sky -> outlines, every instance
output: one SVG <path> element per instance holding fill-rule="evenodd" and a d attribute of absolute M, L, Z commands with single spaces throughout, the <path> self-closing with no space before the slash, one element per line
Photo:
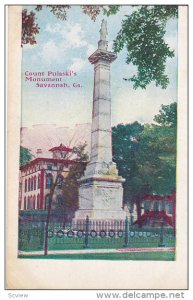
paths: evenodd
<path fill-rule="evenodd" d="M 30 45 L 24 45 L 22 51 L 22 104 L 21 127 L 28 127 L 37 124 L 53 124 L 64 127 L 72 127 L 76 124 L 91 123 L 94 71 L 93 66 L 89 63 L 88 58 L 97 48 L 99 37 L 100 24 L 104 17 L 101 13 L 94 22 L 82 12 L 79 6 L 72 6 L 67 13 L 67 20 L 58 20 L 46 7 L 41 11 L 36 13 L 36 21 L 40 28 L 40 32 L 36 37 L 37 44 L 32 46 Z M 165 39 L 171 48 L 175 50 L 175 57 L 167 60 L 166 71 L 169 77 L 170 83 L 165 90 L 155 86 L 152 82 L 145 90 L 141 89 L 134 90 L 131 83 L 125 82 L 122 78 L 130 78 L 136 71 L 133 65 L 127 65 L 125 61 L 126 57 L 126 53 L 125 49 L 117 55 L 117 59 L 111 66 L 111 88 L 112 110 L 112 125 L 116 125 L 119 123 L 130 123 L 136 121 L 143 123 L 152 122 L 155 114 L 159 112 L 161 104 L 169 104 L 177 100 L 177 20 L 170 20 L 167 25 Z M 40 72 L 55 71 L 64 72 L 70 70 L 76 71 L 77 76 L 65 78 L 64 82 L 72 84 L 77 83 L 81 85 L 81 88 L 37 88 L 34 82 L 25 81 L 25 72 Z M 115 16 L 106 17 L 108 30 L 108 38 L 109 45 L 108 50 L 112 51 L 112 47 L 113 41 L 121 27 L 121 21 L 126 14 L 130 14 L 133 9 L 129 6 L 123 6 Z M 26 6 L 28 11 L 34 10 L 35 6 Z"/>

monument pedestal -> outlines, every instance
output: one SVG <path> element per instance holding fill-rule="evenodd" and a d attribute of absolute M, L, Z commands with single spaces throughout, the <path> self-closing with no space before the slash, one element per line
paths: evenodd
<path fill-rule="evenodd" d="M 104 221 L 113 220 L 125 220 L 126 216 L 126 212 L 122 208 L 122 201 L 123 191 L 122 184 L 125 180 L 120 176 L 102 175 L 96 175 L 92 177 L 85 177 L 81 179 L 79 191 L 79 204 L 80 208 L 76 211 L 75 216 L 75 220 L 85 220 L 87 216 L 93 220 L 106 220 Z"/>

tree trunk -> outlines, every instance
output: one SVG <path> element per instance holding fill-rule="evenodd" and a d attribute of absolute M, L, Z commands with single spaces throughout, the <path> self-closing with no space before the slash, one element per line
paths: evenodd
<path fill-rule="evenodd" d="M 136 198 L 136 202 L 137 216 L 137 220 L 139 220 L 141 216 L 141 199 L 138 195 Z"/>
<path fill-rule="evenodd" d="M 49 237 L 48 236 L 49 226 L 51 211 L 52 202 L 55 189 L 57 184 L 58 178 L 60 174 L 59 173 L 56 177 L 56 179 L 50 190 L 49 198 L 48 209 L 46 224 L 45 236 L 45 240 L 44 255 L 45 257 L 48 253 L 48 241 Z"/>

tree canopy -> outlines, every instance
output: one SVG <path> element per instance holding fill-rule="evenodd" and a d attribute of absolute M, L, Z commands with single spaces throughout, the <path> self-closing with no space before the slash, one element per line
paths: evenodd
<path fill-rule="evenodd" d="M 30 150 L 28 148 L 21 146 L 20 147 L 20 166 L 23 166 L 27 164 L 32 158 L 33 157 Z"/>
<path fill-rule="evenodd" d="M 112 128 L 112 141 L 113 159 L 116 163 L 119 171 L 119 175 L 123 176 L 127 181 L 123 184 L 124 190 L 124 203 L 131 201 L 135 198 L 136 193 L 138 193 L 141 183 L 139 182 L 137 160 L 136 162 L 135 156 L 139 146 L 138 141 L 140 136 L 144 130 L 144 126 L 137 122 L 130 124 L 125 124 L 127 125 L 120 124 Z"/>
<path fill-rule="evenodd" d="M 157 6 L 159 5 L 151 6 L 146 6 L 142 5 L 142 6 L 129 15 L 125 16 L 126 17 L 122 22 L 122 26 L 114 42 L 114 51 L 118 53 L 126 46 L 127 52 L 126 63 L 129 64 L 131 63 L 137 67 L 137 74 L 125 80 L 131 81 L 135 89 L 139 87 L 144 89 L 150 82 L 155 81 L 156 86 L 160 86 L 165 89 L 168 85 L 169 79 L 165 73 L 166 65 L 166 59 L 174 56 L 174 51 L 170 49 L 168 45 L 164 40 L 165 30 L 167 21 L 172 18 L 177 17 L 178 11 L 177 6 Z"/>
<path fill-rule="evenodd" d="M 170 49 L 164 38 L 166 31 L 166 27 L 167 21 L 178 16 L 178 6 L 172 5 L 133 5 L 134 9 L 130 14 L 125 16 L 121 23 L 121 28 L 114 40 L 113 47 L 114 51 L 118 53 L 125 48 L 127 49 L 126 62 L 129 66 L 131 62 L 137 69 L 137 73 L 130 78 L 122 78 L 125 80 L 133 83 L 133 89 L 141 88 L 144 89 L 152 82 L 164 89 L 166 89 L 169 83 L 169 79 L 166 73 L 166 59 L 174 57 L 174 51 Z M 34 45 L 36 42 L 35 36 L 40 32 L 40 27 L 35 22 L 36 13 L 45 7 L 49 8 L 51 13 L 53 13 L 59 20 L 67 20 L 67 14 L 71 7 L 70 5 L 36 5 L 35 11 L 28 12 L 25 8 L 22 13 L 22 36 L 21 45 L 28 44 Z M 115 14 L 119 11 L 120 7 L 119 5 L 80 5 L 80 9 L 94 21 L 100 13 L 108 17 Z"/>
<path fill-rule="evenodd" d="M 154 117 L 154 121 L 159 125 L 167 127 L 171 127 L 176 128 L 177 124 L 177 103 L 175 102 L 169 105 L 161 105 L 161 107 L 159 111 L 159 114 Z"/>
<path fill-rule="evenodd" d="M 127 180 L 124 184 L 124 202 L 132 206 L 135 201 L 140 209 L 140 204 L 142 197 L 146 194 L 159 194 L 163 195 L 172 193 L 175 189 L 176 185 L 176 114 L 176 102 L 169 105 L 162 105 L 159 114 L 155 116 L 154 120 L 158 123 L 141 125 L 140 123 L 136 122 L 124 125 L 120 124 L 113 128 L 112 139 L 113 137 L 113 159 L 117 164 L 120 176 L 121 175 Z"/>

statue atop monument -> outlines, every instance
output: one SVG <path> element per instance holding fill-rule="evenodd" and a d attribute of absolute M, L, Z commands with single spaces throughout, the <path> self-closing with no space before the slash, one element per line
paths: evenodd
<path fill-rule="evenodd" d="M 98 49 L 105 50 L 107 50 L 108 46 L 107 38 L 106 40 L 108 34 L 107 29 L 107 20 L 106 22 L 103 18 L 101 25 L 101 28 L 99 32 L 100 32 L 100 40 L 98 42 Z"/>
<path fill-rule="evenodd" d="M 106 41 L 106 38 L 108 34 L 107 29 L 107 20 L 106 22 L 103 18 L 101 25 L 100 34 L 100 40 Z"/>

